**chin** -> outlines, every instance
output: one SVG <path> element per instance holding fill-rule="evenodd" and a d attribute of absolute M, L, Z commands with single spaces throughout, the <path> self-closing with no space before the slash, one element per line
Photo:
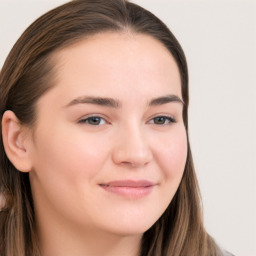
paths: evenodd
<path fill-rule="evenodd" d="M 109 231 L 114 234 L 116 235 L 123 236 L 133 236 L 142 235 L 153 226 L 155 222 L 151 222 L 146 222 L 134 223 L 136 222 L 130 223 L 120 223 L 116 222 L 115 225 L 113 225 Z"/>

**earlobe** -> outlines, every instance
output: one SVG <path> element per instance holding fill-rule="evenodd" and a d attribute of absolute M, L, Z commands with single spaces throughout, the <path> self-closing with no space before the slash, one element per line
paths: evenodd
<path fill-rule="evenodd" d="M 8 110 L 3 114 L 2 123 L 2 133 L 4 148 L 7 156 L 14 166 L 18 170 L 22 172 L 27 172 L 31 171 L 32 167 L 29 144 L 30 137 L 28 133 L 28 128 L 25 128 L 20 122 L 16 116 L 12 111 Z"/>

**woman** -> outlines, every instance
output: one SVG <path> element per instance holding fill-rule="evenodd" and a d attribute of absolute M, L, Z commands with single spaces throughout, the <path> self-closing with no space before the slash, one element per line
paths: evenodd
<path fill-rule="evenodd" d="M 2 68 L 0 80 L 0 106 L 2 123 L 0 185 L 2 201 L 2 210 L 0 214 L 0 254 L 8 256 L 105 255 L 127 255 L 132 256 L 145 255 L 225 255 L 204 229 L 200 205 L 200 197 L 188 139 L 188 76 L 186 60 L 182 49 L 175 37 L 161 21 L 151 13 L 136 5 L 124 0 L 76 0 L 59 7 L 43 15 L 28 28 L 14 46 Z"/>

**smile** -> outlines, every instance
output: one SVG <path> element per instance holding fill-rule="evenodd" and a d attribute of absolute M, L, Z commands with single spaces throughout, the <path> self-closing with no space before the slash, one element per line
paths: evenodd
<path fill-rule="evenodd" d="M 145 197 L 151 193 L 154 188 L 157 184 L 146 180 L 132 181 L 134 180 L 121 180 L 117 181 L 112 181 L 108 183 L 104 184 L 100 184 L 100 188 L 101 186 L 105 191 L 116 194 L 117 195 L 125 197 L 132 199 L 139 199 Z"/>

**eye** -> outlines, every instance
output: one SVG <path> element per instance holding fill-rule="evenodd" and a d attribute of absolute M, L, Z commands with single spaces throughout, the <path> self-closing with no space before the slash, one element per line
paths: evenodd
<path fill-rule="evenodd" d="M 171 123 L 175 123 L 176 122 L 175 119 L 169 116 L 158 116 L 156 117 L 152 119 L 151 119 L 149 123 L 151 124 L 162 125 L 166 125 Z"/>
<path fill-rule="evenodd" d="M 101 117 L 97 116 L 93 116 L 79 120 L 79 123 L 84 123 L 90 125 L 97 126 L 102 125 L 107 123 L 105 119 Z"/>

